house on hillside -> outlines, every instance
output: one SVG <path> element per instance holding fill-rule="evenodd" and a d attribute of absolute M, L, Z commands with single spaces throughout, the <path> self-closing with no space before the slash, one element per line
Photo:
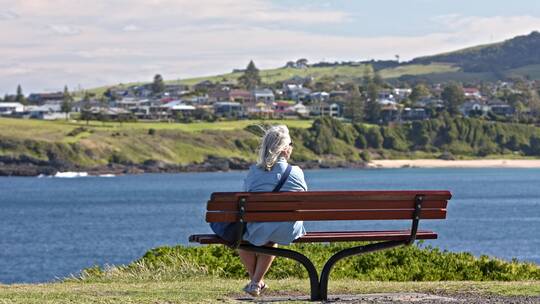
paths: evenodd
<path fill-rule="evenodd" d="M 308 117 L 309 115 L 309 111 L 308 107 L 307 107 L 300 102 L 292 106 L 292 108 L 296 114 L 300 117 Z"/>
<path fill-rule="evenodd" d="M 214 103 L 214 113 L 216 116 L 227 117 L 231 118 L 234 117 L 238 118 L 244 116 L 244 109 L 243 105 L 237 102 L 218 102 Z"/>
<path fill-rule="evenodd" d="M 284 101 L 278 101 L 273 104 L 273 108 L 274 116 L 280 117 L 282 118 L 288 116 L 296 116 L 297 113 L 293 107 L 294 106 L 294 102 Z"/>
<path fill-rule="evenodd" d="M 479 89 L 478 88 L 470 87 L 464 87 L 463 90 L 465 97 L 465 98 L 470 99 L 481 99 L 482 97 L 482 95 Z"/>
<path fill-rule="evenodd" d="M 349 94 L 349 92 L 345 90 L 334 90 L 329 93 L 329 100 L 333 102 L 344 102 L 347 98 Z"/>
<path fill-rule="evenodd" d="M 29 116 L 30 118 L 46 120 L 51 120 L 64 119 L 66 114 L 61 112 L 61 104 L 56 104 L 52 105 L 48 105 L 34 106 L 28 106 L 26 109 L 27 112 L 29 112 Z"/>
<path fill-rule="evenodd" d="M 162 105 L 161 104 L 161 108 L 165 110 L 168 114 L 169 119 L 170 118 L 175 118 L 180 112 L 184 117 L 187 116 L 191 116 L 192 114 L 196 109 L 194 106 L 185 104 L 182 100 L 174 100 Z"/>
<path fill-rule="evenodd" d="M 401 119 L 404 120 L 424 120 L 429 118 L 429 114 L 427 112 L 424 108 L 413 108 L 405 107 L 401 112 Z"/>
<path fill-rule="evenodd" d="M 503 101 L 498 99 L 496 99 L 488 101 L 487 105 L 489 110 L 490 111 L 497 115 L 506 116 L 511 116 L 514 114 L 515 110 L 512 106 Z"/>
<path fill-rule="evenodd" d="M 392 90 L 388 89 L 383 89 L 378 91 L 378 99 L 393 100 L 395 100 Z"/>
<path fill-rule="evenodd" d="M 30 104 L 39 105 L 49 104 L 51 105 L 56 104 L 60 104 L 63 102 L 64 96 L 63 92 L 56 92 L 54 93 L 31 93 L 28 97 L 27 99 Z"/>
<path fill-rule="evenodd" d="M 322 91 L 320 92 L 314 92 L 309 95 L 309 99 L 312 103 L 321 102 L 328 102 L 330 99 L 330 94 L 326 92 Z"/>
<path fill-rule="evenodd" d="M 23 112 L 24 112 L 24 107 L 25 106 L 20 103 L 14 102 L 0 102 L 0 115 L 6 116 L 11 115 L 19 114 Z"/>
<path fill-rule="evenodd" d="M 214 88 L 215 86 L 215 84 L 209 80 L 205 80 L 198 83 L 193 86 L 193 89 L 197 91 L 208 91 Z"/>
<path fill-rule="evenodd" d="M 395 100 L 399 102 L 400 101 L 406 99 L 412 93 L 412 89 L 408 88 L 395 88 L 392 90 Z"/>
<path fill-rule="evenodd" d="M 474 116 L 483 115 L 487 114 L 487 113 L 489 109 L 487 105 L 486 105 L 482 102 L 478 100 L 468 100 L 461 105 L 459 111 L 465 116 Z"/>
<path fill-rule="evenodd" d="M 283 87 L 283 97 L 298 102 L 309 100 L 309 96 L 311 92 L 311 90 L 307 88 L 304 88 L 302 84 L 284 84 Z"/>
<path fill-rule="evenodd" d="M 233 102 L 246 103 L 251 102 L 253 97 L 249 91 L 240 89 L 231 89 L 229 93 L 229 100 Z"/>
<path fill-rule="evenodd" d="M 262 102 L 267 104 L 271 104 L 275 101 L 275 97 L 273 91 L 269 89 L 256 89 L 251 92 L 253 102 L 257 103 Z"/>
<path fill-rule="evenodd" d="M 314 103 L 308 106 L 310 113 L 311 116 L 319 116 L 340 117 L 341 115 L 341 108 L 338 103 L 321 102 L 319 103 Z"/>
<path fill-rule="evenodd" d="M 210 103 L 231 101 L 229 95 L 230 91 L 231 90 L 227 87 L 217 87 L 215 88 L 210 90 L 208 94 L 208 99 Z"/>
<path fill-rule="evenodd" d="M 250 118 L 259 118 L 257 119 L 264 118 L 268 119 L 274 117 L 273 103 L 269 104 L 262 102 L 254 103 L 256 102 L 251 102 L 245 105 L 245 107 L 246 115 Z"/>

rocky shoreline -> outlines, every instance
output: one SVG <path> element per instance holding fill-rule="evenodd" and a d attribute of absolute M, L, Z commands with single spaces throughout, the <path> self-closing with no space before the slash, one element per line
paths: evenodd
<path fill-rule="evenodd" d="M 108 174 L 119 175 L 129 174 L 160 173 L 201 172 L 212 172 L 238 170 L 247 170 L 253 163 L 239 158 L 225 158 L 209 156 L 206 160 L 200 163 L 193 163 L 184 165 L 180 164 L 171 164 L 156 160 L 149 160 L 140 164 L 124 163 L 110 163 L 106 165 L 91 167 L 85 167 L 55 159 L 47 161 L 34 158 L 23 155 L 17 158 L 6 156 L 0 156 L 0 176 L 52 176 L 59 172 L 86 172 L 90 175 L 95 175 L 95 176 Z M 363 162 L 331 161 L 305 161 L 294 163 L 305 169 L 344 168 L 368 168 L 367 163 Z"/>

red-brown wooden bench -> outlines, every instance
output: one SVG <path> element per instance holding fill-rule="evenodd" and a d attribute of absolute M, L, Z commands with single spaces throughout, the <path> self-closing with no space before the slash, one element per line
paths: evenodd
<path fill-rule="evenodd" d="M 302 221 L 367 220 L 411 220 L 412 225 L 410 230 L 364 231 L 327 231 L 309 232 L 293 243 L 366 241 L 371 243 L 342 250 L 331 257 L 323 267 L 320 278 L 314 264 L 303 254 L 287 249 L 255 246 L 241 240 L 242 232 L 240 228 L 237 239 L 233 247 L 255 252 L 294 259 L 302 264 L 308 272 L 310 278 L 311 300 L 326 300 L 329 275 L 334 264 L 342 258 L 414 243 L 418 239 L 436 239 L 438 235 L 434 231 L 418 230 L 419 219 L 445 219 L 447 202 L 451 197 L 450 191 L 416 191 L 319 191 L 297 192 L 261 193 L 231 192 L 213 193 L 207 205 L 206 222 L 235 222 L 242 228 L 246 222 Z M 199 234 L 189 236 L 189 241 L 204 244 L 226 244 L 228 243 L 214 234 Z"/>

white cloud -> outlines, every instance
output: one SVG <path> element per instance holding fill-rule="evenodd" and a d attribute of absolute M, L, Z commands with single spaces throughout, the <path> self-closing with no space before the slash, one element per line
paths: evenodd
<path fill-rule="evenodd" d="M 6 11 L 0 11 L 0 21 L 3 20 L 11 20 L 18 19 L 20 16 L 16 13 L 12 11 L 8 10 Z"/>
<path fill-rule="evenodd" d="M 144 56 L 143 52 L 134 49 L 118 48 L 98 48 L 90 50 L 81 50 L 74 53 L 85 59 L 106 58 L 120 58 L 125 57 Z"/>
<path fill-rule="evenodd" d="M 73 26 L 68 25 L 56 24 L 52 24 L 54 25 L 49 25 L 48 28 L 53 32 L 57 34 L 64 35 L 76 35 L 80 34 L 81 31 L 77 28 Z"/>
<path fill-rule="evenodd" d="M 140 29 L 137 25 L 131 24 L 127 24 L 129 25 L 125 25 L 122 29 L 123 31 L 128 32 L 132 32 L 139 31 Z"/>
<path fill-rule="evenodd" d="M 425 35 L 363 37 L 295 30 L 289 24 L 304 24 L 311 28 L 327 24 L 349 26 L 349 16 L 347 12 L 330 9 L 324 11 L 316 7 L 308 7 L 286 10 L 263 1 L 253 0 L 218 0 L 178 1 L 169 0 L 111 1 L 93 1 L 50 0 L 16 1 L 3 1 L 8 12 L 17 12 L 18 18 L 2 24 L 0 41 L 9 41 L 0 48 L 0 57 L 5 62 L 25 63 L 0 70 L 0 91 L 11 91 L 19 81 L 26 90 L 38 91 L 44 88 L 69 86 L 74 88 L 80 83 L 84 88 L 122 82 L 151 80 L 154 74 L 160 73 L 167 79 L 174 79 L 228 72 L 234 68 L 244 67 L 251 58 L 260 68 L 280 67 L 288 60 L 304 57 L 313 62 L 331 58 L 337 60 L 392 59 L 398 53 L 403 60 L 501 40 L 540 29 L 540 18 L 529 16 L 510 16 L 476 17 L 457 15 L 438 16 L 425 22 L 434 22 L 443 27 L 442 31 Z M 31 41 L 32 47 L 24 46 Z"/>

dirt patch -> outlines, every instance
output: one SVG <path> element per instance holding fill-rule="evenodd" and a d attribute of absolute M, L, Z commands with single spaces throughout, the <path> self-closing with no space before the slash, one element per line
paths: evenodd
<path fill-rule="evenodd" d="M 540 303 L 540 296 L 507 296 L 487 294 L 437 294 L 415 293 L 377 293 L 375 294 L 349 295 L 331 295 L 326 303 L 343 303 L 350 304 L 354 303 L 371 304 L 397 304 L 406 303 L 429 304 L 445 304 L 456 303 L 479 304 L 489 303 L 498 304 L 536 304 Z M 238 301 L 252 303 L 276 303 L 285 302 L 289 303 L 309 301 L 309 297 L 298 294 L 276 294 L 272 293 L 269 295 L 257 298 L 242 295 L 232 296 Z"/>

